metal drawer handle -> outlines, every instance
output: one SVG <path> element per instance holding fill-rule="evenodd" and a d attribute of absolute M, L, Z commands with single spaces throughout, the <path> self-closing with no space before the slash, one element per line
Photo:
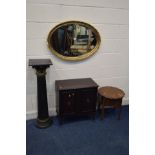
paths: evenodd
<path fill-rule="evenodd" d="M 71 94 L 69 94 L 68 97 L 71 98 Z"/>

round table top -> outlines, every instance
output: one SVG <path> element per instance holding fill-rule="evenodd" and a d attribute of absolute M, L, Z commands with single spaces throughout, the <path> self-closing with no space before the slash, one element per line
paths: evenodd
<path fill-rule="evenodd" d="M 119 99 L 123 98 L 125 94 L 124 91 L 118 88 L 109 86 L 105 86 L 105 87 L 98 88 L 100 89 L 98 91 L 100 95 L 109 99 Z"/>

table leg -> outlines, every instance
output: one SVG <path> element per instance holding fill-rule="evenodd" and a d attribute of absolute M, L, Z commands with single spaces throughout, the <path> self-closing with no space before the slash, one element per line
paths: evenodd
<path fill-rule="evenodd" d="M 118 112 L 118 118 L 117 116 L 118 120 L 120 120 L 122 109 L 122 103 L 117 103 L 116 105 L 115 103 L 115 107 L 114 105 L 115 109 L 116 109 L 120 110 Z"/>
<path fill-rule="evenodd" d="M 119 107 L 118 120 L 120 120 L 122 110 L 122 106 Z"/>
<path fill-rule="evenodd" d="M 103 97 L 101 97 L 101 106 L 102 104 L 101 111 L 101 120 L 105 119 L 104 118 L 104 106 Z"/>
<path fill-rule="evenodd" d="M 101 120 L 105 119 L 104 118 L 104 106 L 101 111 Z"/>

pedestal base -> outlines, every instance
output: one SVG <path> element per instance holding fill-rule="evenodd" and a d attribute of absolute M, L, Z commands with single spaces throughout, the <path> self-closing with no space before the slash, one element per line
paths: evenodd
<path fill-rule="evenodd" d="M 52 119 L 50 118 L 48 118 L 43 120 L 37 119 L 36 123 L 36 127 L 41 128 L 45 128 L 49 127 L 52 123 Z"/>

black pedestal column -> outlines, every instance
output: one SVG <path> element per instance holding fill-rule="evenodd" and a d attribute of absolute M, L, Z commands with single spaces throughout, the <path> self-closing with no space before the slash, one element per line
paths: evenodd
<path fill-rule="evenodd" d="M 37 80 L 37 92 L 38 108 L 38 114 L 36 124 L 37 127 L 41 128 L 45 128 L 51 125 L 52 121 L 50 117 L 49 118 L 48 107 L 47 97 L 46 80 L 46 69 L 52 65 L 52 63 L 50 59 L 30 59 L 29 62 L 29 66 L 31 66 L 36 70 Z"/>

